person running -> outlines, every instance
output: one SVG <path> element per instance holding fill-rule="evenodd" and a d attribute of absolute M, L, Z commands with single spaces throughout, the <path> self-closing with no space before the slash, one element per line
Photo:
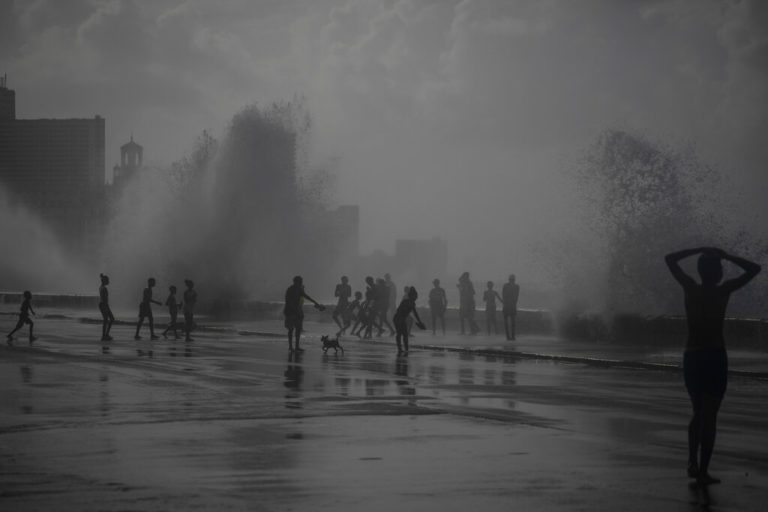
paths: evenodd
<path fill-rule="evenodd" d="M 289 351 L 294 351 L 294 346 L 293 341 L 295 332 L 295 352 L 301 352 L 304 350 L 300 346 L 300 337 L 303 327 L 303 300 L 306 299 L 312 302 L 318 310 L 322 311 L 326 308 L 318 303 L 305 293 L 302 276 L 295 276 L 293 279 L 293 285 L 287 288 L 285 295 L 285 304 L 284 309 L 285 323 L 288 333 Z"/>
<path fill-rule="evenodd" d="M 761 271 L 760 265 L 742 258 L 731 255 L 720 249 L 703 247 L 683 250 L 666 255 L 665 261 L 672 275 L 683 288 L 685 309 L 688 328 L 688 335 L 683 358 L 684 381 L 692 403 L 693 415 L 688 428 L 688 442 L 689 454 L 687 471 L 689 477 L 694 478 L 701 486 L 720 482 L 709 474 L 709 466 L 715 442 L 717 414 L 727 387 L 727 356 L 723 333 L 723 327 L 727 305 L 731 294 L 744 286 Z M 699 253 L 697 265 L 701 283 L 697 282 L 682 270 L 679 264 L 681 260 Z M 738 265 L 744 272 L 739 276 L 719 284 L 723 277 L 722 260 Z"/>
<path fill-rule="evenodd" d="M 347 321 L 343 328 L 336 335 L 341 336 L 345 334 L 347 327 L 348 329 L 354 320 L 355 322 L 355 327 L 359 323 L 362 306 L 362 294 L 360 291 L 356 291 L 354 300 L 349 303 L 347 307 L 346 316 Z"/>
<path fill-rule="evenodd" d="M 486 307 L 485 311 L 486 319 L 487 332 L 490 337 L 491 333 L 491 326 L 493 326 L 494 334 L 498 334 L 498 330 L 496 320 L 496 298 L 503 304 L 503 300 L 494 289 L 494 283 L 491 281 L 487 281 L 487 289 L 484 293 L 483 297 Z"/>
<path fill-rule="evenodd" d="M 183 303 L 182 305 L 185 323 L 184 322 L 185 334 L 185 341 L 194 341 L 191 337 L 191 332 L 194 327 L 194 312 L 197 299 L 197 293 L 194 289 L 194 281 L 187 279 L 184 281 L 187 288 L 183 295 Z"/>
<path fill-rule="evenodd" d="M 408 341 L 409 335 L 409 329 L 407 321 L 411 314 L 415 317 L 417 326 L 422 330 L 426 328 L 419 317 L 415 304 L 418 295 L 415 287 L 407 287 L 408 291 L 399 305 L 393 318 L 393 322 L 396 329 L 396 341 L 398 350 L 398 354 L 407 354 L 409 350 L 409 345 Z"/>
<path fill-rule="evenodd" d="M 351 333 L 356 334 L 360 337 L 360 333 L 364 332 L 362 337 L 370 339 L 372 336 L 372 329 L 375 323 L 376 317 L 376 287 L 375 282 L 372 276 L 368 276 L 364 279 L 367 285 L 365 293 L 365 299 L 361 306 L 361 312 L 357 322 Z"/>
<path fill-rule="evenodd" d="M 7 341 L 8 345 L 12 345 L 13 339 L 13 334 L 22 328 L 25 324 L 29 324 L 29 341 L 30 345 L 38 339 L 33 334 L 34 323 L 29 316 L 30 312 L 34 316 L 36 316 L 31 304 L 32 295 L 30 291 L 23 291 L 23 300 L 20 309 L 19 318 L 15 327 L 7 336 Z"/>
<path fill-rule="evenodd" d="M 174 334 L 174 339 L 178 340 L 179 338 L 177 331 L 177 323 L 178 309 L 183 304 L 177 303 L 176 296 L 177 288 L 173 284 L 169 288 L 169 295 L 165 303 L 169 310 L 170 322 L 162 334 L 166 340 L 168 331 L 172 329 Z"/>
<path fill-rule="evenodd" d="M 387 318 L 390 305 L 391 291 L 385 280 L 381 278 L 376 280 L 375 295 L 376 315 L 379 321 L 378 324 L 378 336 L 380 337 L 384 331 L 384 325 L 388 328 L 392 337 L 396 332 Z"/>
<path fill-rule="evenodd" d="M 516 340 L 516 321 L 517 305 L 519 296 L 520 288 L 515 282 L 516 278 L 514 274 L 511 274 L 502 289 L 502 295 L 503 309 L 502 311 L 505 330 L 507 340 Z"/>
<path fill-rule="evenodd" d="M 445 336 L 445 314 L 447 307 L 447 298 L 445 290 L 440 285 L 439 279 L 433 279 L 433 287 L 430 291 L 429 296 L 429 305 L 431 314 L 433 330 L 433 335 L 436 335 L 436 327 L 437 319 L 441 321 L 442 332 Z"/>
<path fill-rule="evenodd" d="M 145 317 L 148 321 L 150 330 L 151 340 L 156 340 L 160 338 L 154 334 L 154 324 L 151 306 L 152 303 L 159 305 L 163 303 L 152 299 L 152 288 L 155 286 L 156 282 L 154 278 L 148 278 L 148 287 L 144 289 L 141 302 L 139 306 L 139 317 L 134 338 L 136 340 L 140 340 L 142 339 L 139 333 Z"/>
<path fill-rule="evenodd" d="M 341 283 L 336 285 L 334 296 L 338 298 L 337 305 L 333 312 L 332 317 L 335 323 L 338 325 L 339 329 L 338 335 L 349 326 L 350 321 L 348 313 L 349 300 L 352 295 L 351 287 L 348 283 L 348 276 L 341 276 Z"/>
<path fill-rule="evenodd" d="M 468 324 L 470 334 L 475 335 L 481 330 L 477 325 L 474 319 L 475 307 L 475 291 L 468 272 L 464 272 L 460 277 L 457 286 L 460 298 L 459 313 L 461 329 L 461 334 L 465 334 L 465 320 Z"/>
<path fill-rule="evenodd" d="M 101 285 L 99 288 L 99 310 L 102 316 L 102 336 L 101 341 L 112 341 L 113 339 L 110 335 L 110 331 L 115 319 L 113 314 L 109 305 L 109 293 L 107 287 L 109 285 L 110 281 L 108 276 L 101 273 L 100 276 Z"/>

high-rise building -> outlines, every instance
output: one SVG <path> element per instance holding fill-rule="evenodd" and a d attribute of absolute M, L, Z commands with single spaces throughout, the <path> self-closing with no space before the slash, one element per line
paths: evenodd
<path fill-rule="evenodd" d="M 15 92 L 7 88 L 7 83 L 4 77 L 0 85 L 0 182 L 10 200 L 25 207 L 43 220 L 69 248 L 90 250 L 95 247 L 103 223 L 105 183 L 105 120 L 99 116 L 89 119 L 15 119 Z"/>

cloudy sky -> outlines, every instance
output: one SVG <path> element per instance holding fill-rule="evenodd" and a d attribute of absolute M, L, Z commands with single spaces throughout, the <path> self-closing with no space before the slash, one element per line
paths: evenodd
<path fill-rule="evenodd" d="M 717 167 L 743 196 L 743 202 L 759 218 L 766 193 L 768 149 L 768 2 L 688 0 L 684 1 L 342 0 L 118 1 L 0 0 L 0 69 L 17 95 L 17 118 L 105 116 L 107 123 L 107 168 L 112 168 L 131 133 L 144 147 L 147 160 L 162 167 L 184 155 L 204 128 L 221 137 L 227 122 L 242 106 L 304 95 L 314 119 L 312 159 L 317 166 L 331 165 L 336 177 L 334 202 L 360 204 L 362 219 L 361 251 L 393 250 L 395 238 L 440 236 L 448 240 L 452 268 L 486 268 L 495 271 L 526 264 L 526 247 L 537 239 L 567 231 L 573 195 L 568 169 L 602 129 L 626 128 L 675 145 L 692 144 L 703 161 Z"/>

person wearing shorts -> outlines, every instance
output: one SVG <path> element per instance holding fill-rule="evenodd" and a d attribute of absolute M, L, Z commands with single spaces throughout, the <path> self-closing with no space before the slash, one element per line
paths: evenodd
<path fill-rule="evenodd" d="M 300 275 L 293 278 L 293 285 L 287 288 L 285 295 L 284 316 L 285 319 L 284 324 L 288 331 L 289 351 L 303 352 L 303 350 L 300 346 L 300 336 L 303 329 L 303 301 L 306 299 L 314 303 L 315 307 L 322 312 L 325 308 L 309 296 L 304 292 L 303 279 Z M 295 333 L 295 350 L 293 343 Z"/>
<path fill-rule="evenodd" d="M 683 288 L 688 334 L 683 360 L 684 380 L 692 405 L 693 415 L 688 428 L 688 444 L 689 450 L 688 475 L 702 485 L 714 484 L 720 481 L 709 474 L 709 466 L 715 442 L 717 414 L 727 387 L 728 362 L 723 333 L 723 328 L 727 306 L 731 293 L 743 287 L 761 271 L 760 265 L 739 257 L 731 255 L 720 249 L 703 247 L 675 252 L 667 255 L 665 261 L 673 276 Z M 701 282 L 697 282 L 683 271 L 679 263 L 682 259 L 699 254 L 697 266 Z M 722 261 L 730 262 L 745 271 L 739 276 L 721 283 L 723 275 Z"/>

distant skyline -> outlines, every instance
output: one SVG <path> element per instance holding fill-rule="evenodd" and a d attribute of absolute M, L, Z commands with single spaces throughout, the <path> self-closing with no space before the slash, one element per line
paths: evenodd
<path fill-rule="evenodd" d="M 312 163 L 335 174 L 335 202 L 361 204 L 361 251 L 393 250 L 395 238 L 445 238 L 452 268 L 481 268 L 479 278 L 510 272 L 531 262 L 529 247 L 545 237 L 556 237 L 570 229 L 567 221 L 574 204 L 570 165 L 604 128 L 629 129 L 675 146 L 692 145 L 703 161 L 717 167 L 741 196 L 739 203 L 755 222 L 765 221 L 768 149 L 763 139 L 768 130 L 768 3 L 755 1 L 453 1 L 151 1 L 0 1 L 0 74 L 7 74 L 9 87 L 16 90 L 18 118 L 104 116 L 107 124 L 106 173 L 119 160 L 119 147 L 131 137 L 144 146 L 146 164 L 163 167 L 186 155 L 203 129 L 221 138 L 229 120 L 241 107 L 304 96 L 314 121 Z"/>

